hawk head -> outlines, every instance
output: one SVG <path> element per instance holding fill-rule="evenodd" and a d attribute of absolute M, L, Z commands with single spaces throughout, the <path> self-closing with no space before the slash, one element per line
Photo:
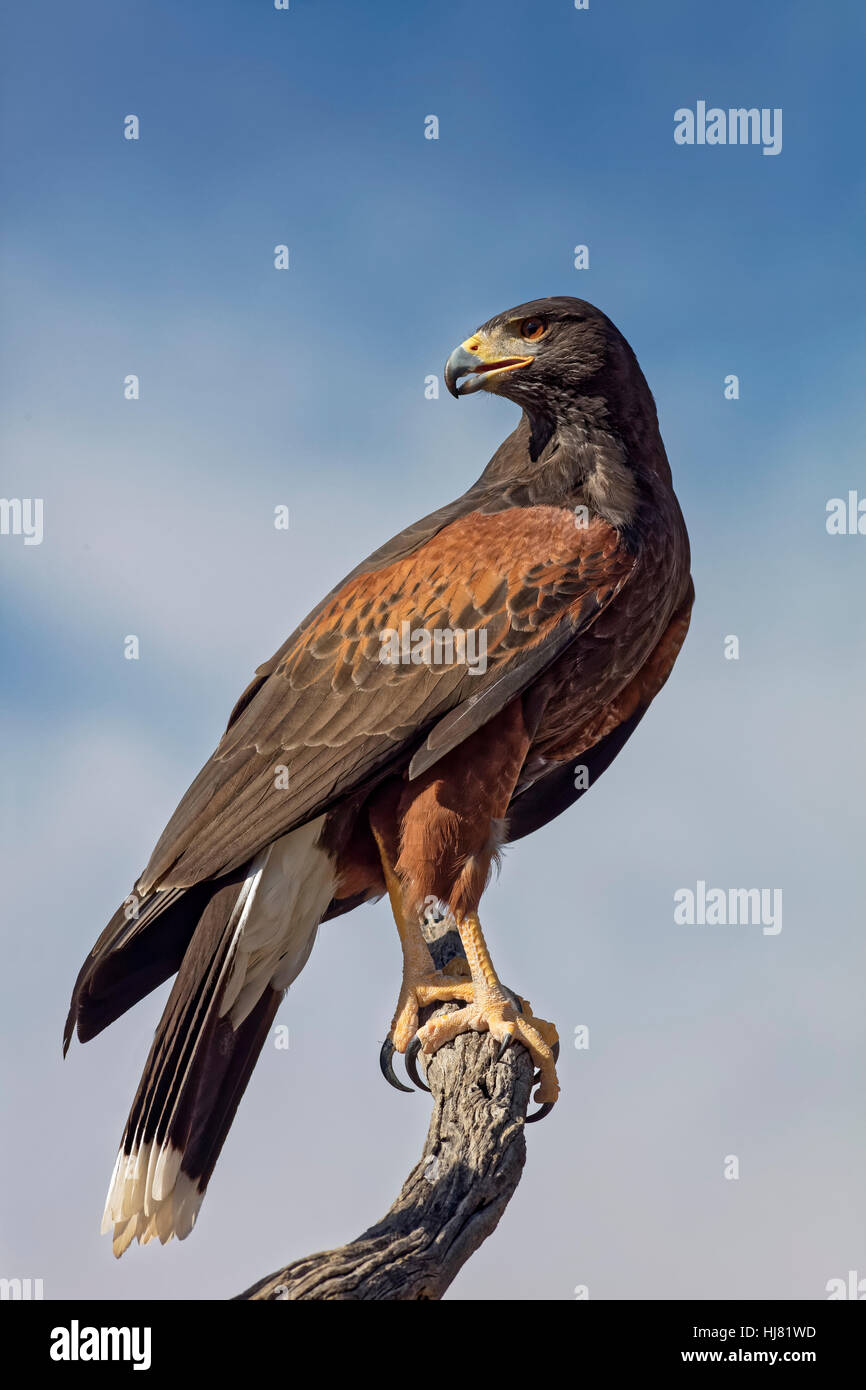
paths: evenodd
<path fill-rule="evenodd" d="M 623 386 L 649 391 L 629 345 L 606 315 L 588 302 L 572 297 L 550 297 L 525 303 L 491 318 L 450 354 L 443 375 L 448 390 L 457 398 L 483 389 L 513 400 L 533 419 L 545 418 L 558 423 L 570 419 L 576 404 L 619 396 Z"/>

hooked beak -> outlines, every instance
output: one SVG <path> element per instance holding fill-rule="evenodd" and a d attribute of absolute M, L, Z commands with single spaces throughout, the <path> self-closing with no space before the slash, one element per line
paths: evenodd
<path fill-rule="evenodd" d="M 444 381 L 449 392 L 456 398 L 484 389 L 495 389 L 494 383 L 507 373 L 528 365 L 533 361 L 533 356 L 515 357 L 497 357 L 493 345 L 481 339 L 477 335 L 462 344 L 451 353 L 444 370 Z"/>

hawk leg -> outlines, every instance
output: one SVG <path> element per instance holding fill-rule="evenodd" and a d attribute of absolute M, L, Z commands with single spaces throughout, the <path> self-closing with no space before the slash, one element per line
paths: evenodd
<path fill-rule="evenodd" d="M 526 1046 L 538 1070 L 536 1098 L 542 1107 L 532 1120 L 548 1112 L 560 1093 L 555 1068 L 558 1040 L 554 1026 L 540 1019 L 501 983 L 490 958 L 477 914 L 511 798 L 532 739 L 521 702 L 515 700 L 415 780 L 383 789 L 369 816 L 403 949 L 403 982 L 390 1036 L 381 1055 L 383 1073 L 399 1086 L 389 1069 L 394 1050 L 407 1053 L 407 1070 L 414 1081 L 419 1050 L 428 1055 L 466 1031 L 489 1032 L 500 1042 L 500 1055 L 514 1040 Z M 431 897 L 446 904 L 458 927 L 471 979 L 459 981 L 436 969 L 421 931 L 418 905 Z M 418 1028 L 420 1007 L 446 1001 L 460 1001 L 466 1007 L 434 1017 Z"/>
<path fill-rule="evenodd" d="M 435 1017 L 418 1030 L 417 1045 L 426 1054 L 432 1054 L 445 1043 L 467 1031 L 489 1032 L 501 1042 L 500 1057 L 513 1041 L 522 1042 L 538 1069 L 535 1099 L 543 1108 L 530 1119 L 539 1119 L 549 1111 L 560 1093 L 555 1064 L 558 1051 L 558 1034 L 554 1025 L 533 1015 L 528 1001 L 516 999 L 502 984 L 493 966 L 477 914 L 471 912 L 457 924 L 470 969 L 472 985 L 471 1003 L 459 1010 Z"/>
<path fill-rule="evenodd" d="M 403 968 L 400 992 L 388 1036 L 381 1050 L 380 1065 L 386 1079 L 399 1090 L 412 1090 L 400 1084 L 393 1072 L 392 1059 L 394 1051 L 405 1054 L 418 1029 L 419 1012 L 425 1005 L 453 1000 L 468 1002 L 474 998 L 473 984 L 465 978 L 466 963 L 459 958 L 449 963 L 447 970 L 437 971 L 417 918 L 406 908 L 403 890 L 380 836 L 376 834 L 385 881 L 403 952 Z"/>

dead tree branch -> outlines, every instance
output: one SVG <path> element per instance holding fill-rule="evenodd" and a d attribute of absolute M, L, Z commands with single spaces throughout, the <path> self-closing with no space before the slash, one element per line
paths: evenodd
<path fill-rule="evenodd" d="M 429 1061 L 427 1076 L 434 1108 L 422 1155 L 385 1217 L 345 1246 L 305 1257 L 266 1277 L 238 1296 L 239 1300 L 439 1300 L 465 1262 L 495 1228 L 520 1179 L 525 1159 L 524 1123 L 532 1085 L 533 1065 L 525 1048 L 515 1044 L 497 1064 L 498 1044 L 487 1034 L 470 1033 L 442 1047 Z M 462 951 L 457 933 L 438 922 L 424 929 L 438 967 Z"/>

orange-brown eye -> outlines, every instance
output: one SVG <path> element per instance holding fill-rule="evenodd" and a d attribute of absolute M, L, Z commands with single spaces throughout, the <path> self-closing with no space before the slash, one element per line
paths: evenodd
<path fill-rule="evenodd" d="M 521 335 L 524 339 L 531 340 L 536 340 L 542 337 L 547 330 L 547 324 L 543 319 L 537 318 L 528 318 L 522 322 L 520 329 Z"/>

